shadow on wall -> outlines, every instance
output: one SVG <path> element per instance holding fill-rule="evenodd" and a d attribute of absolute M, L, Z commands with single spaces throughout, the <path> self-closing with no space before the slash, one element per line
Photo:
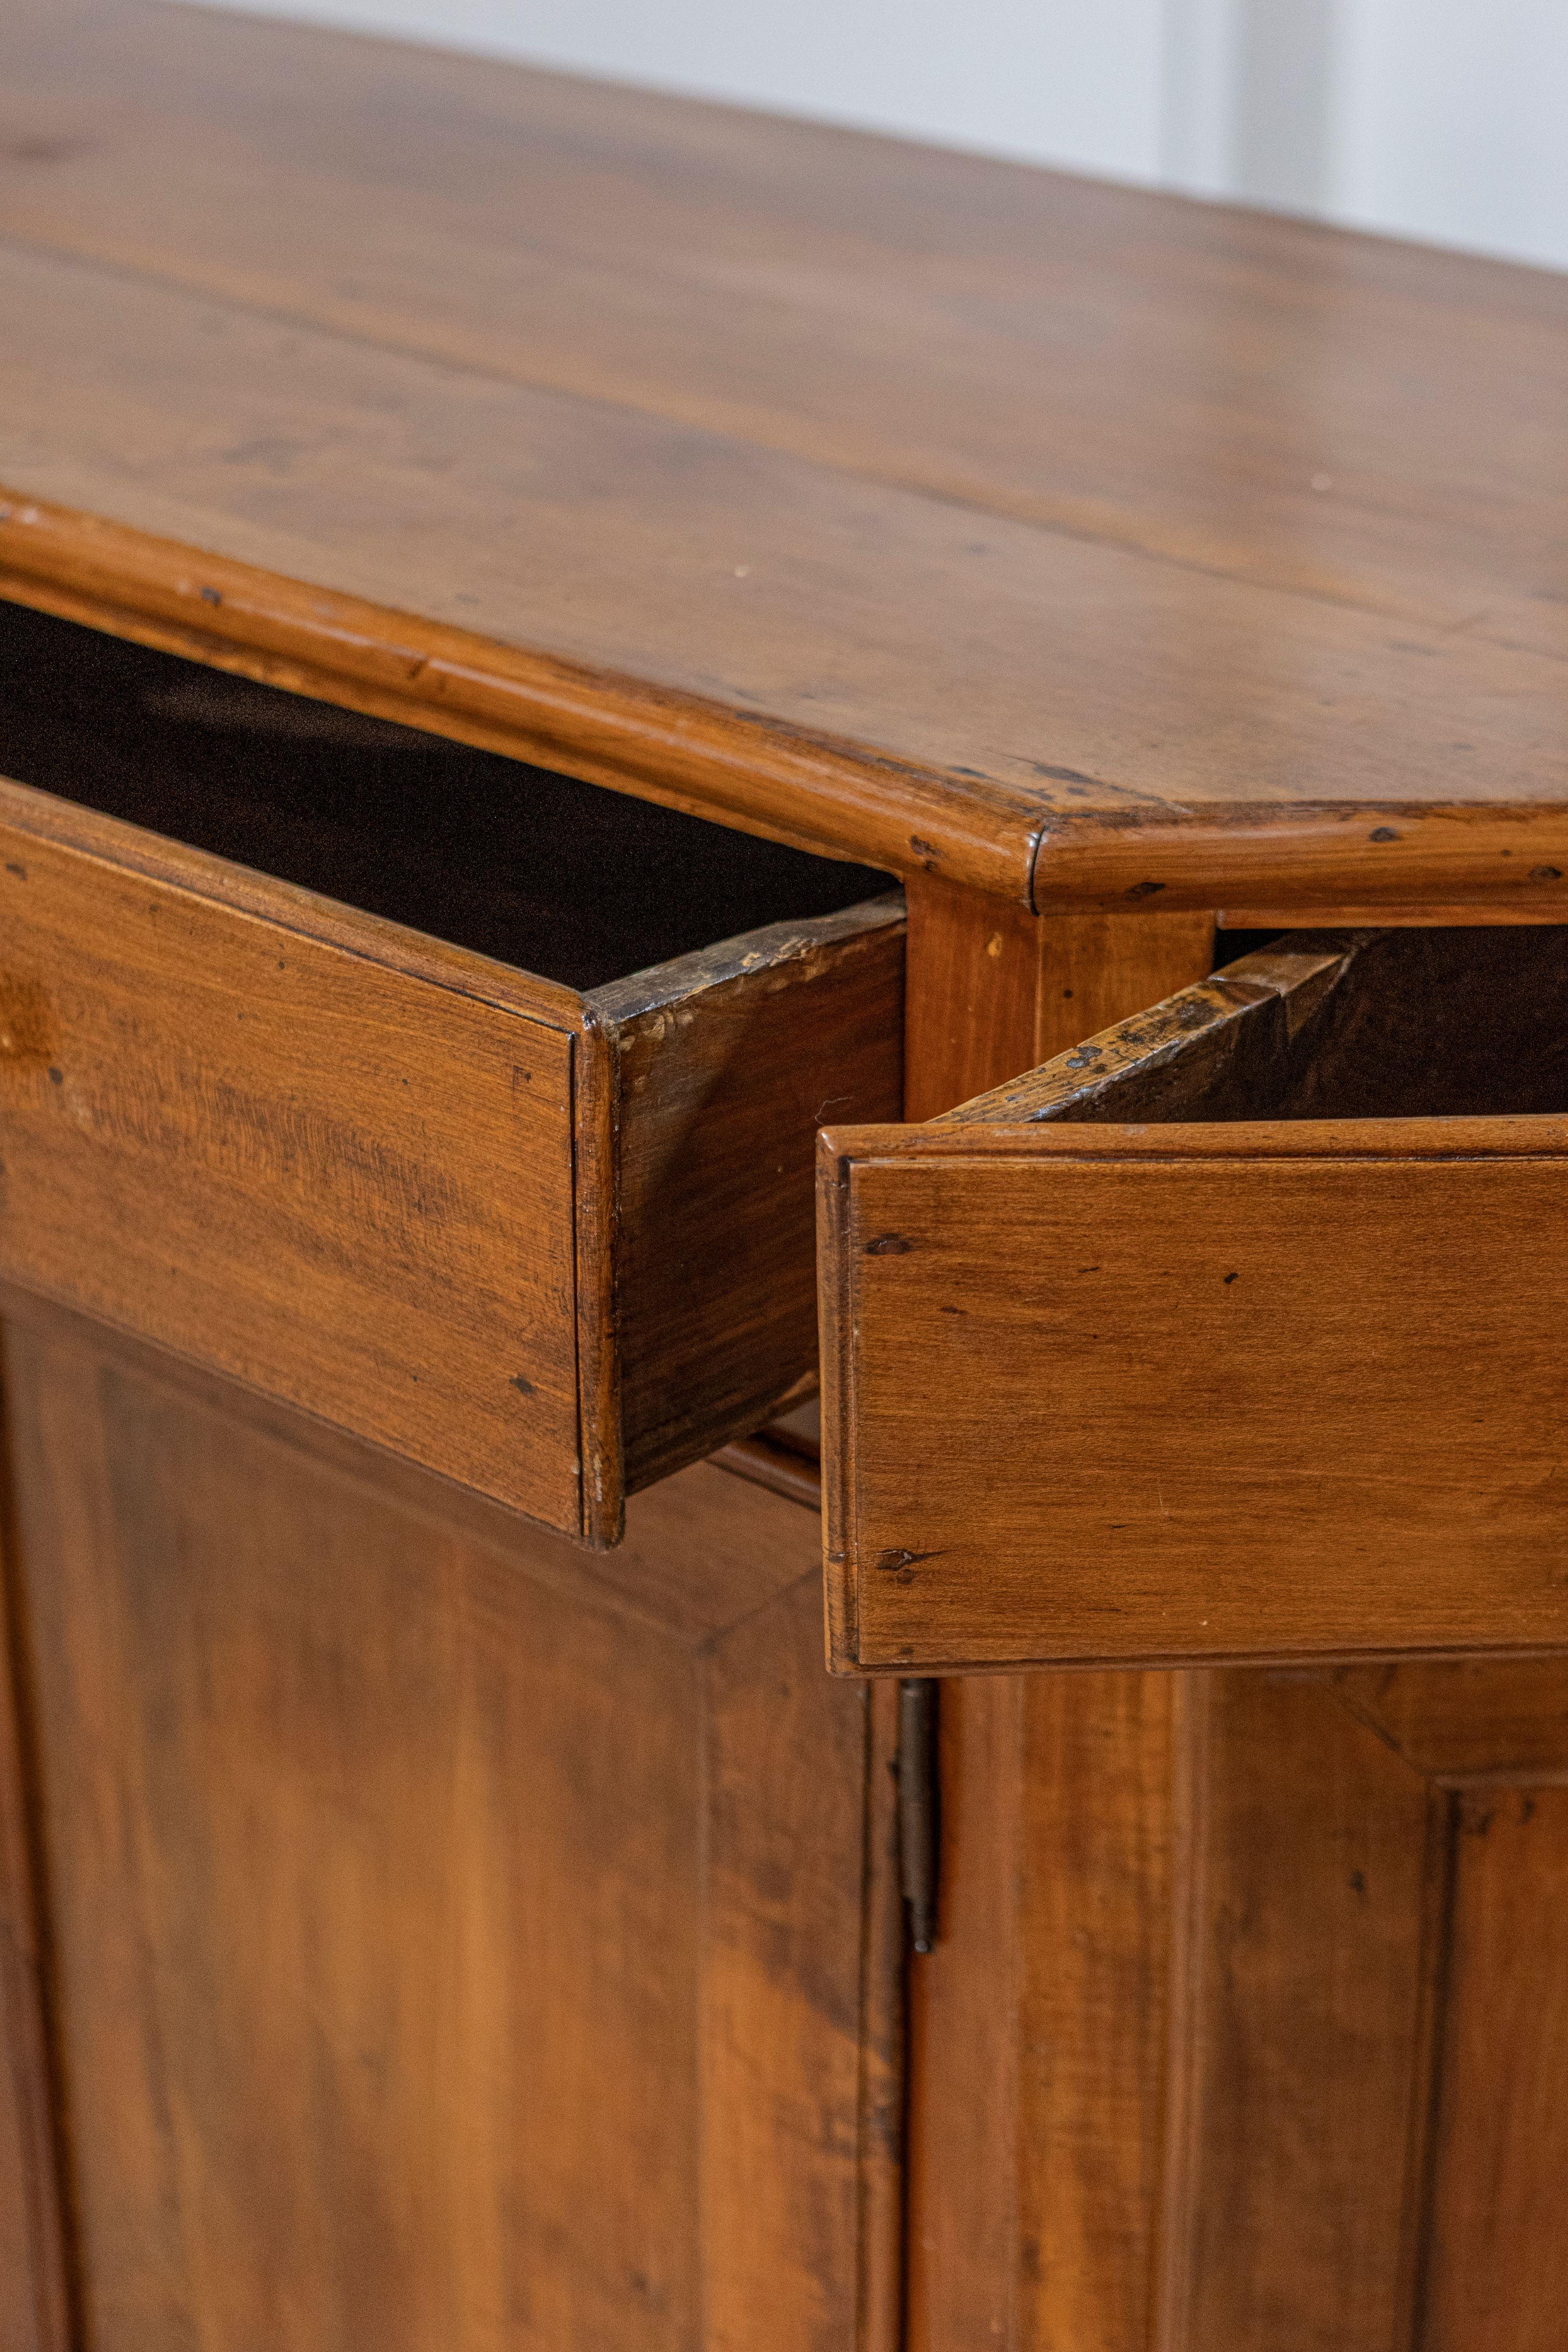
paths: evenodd
<path fill-rule="evenodd" d="M 1306 213 L 1331 210 L 1335 194 L 1333 141 L 1341 0 L 1166 0 L 1162 175 L 1193 193 L 1237 198 Z"/>
<path fill-rule="evenodd" d="M 1237 194 L 1295 210 L 1326 210 L 1332 198 L 1331 143 L 1337 0 L 1247 0 L 1241 9 L 1237 48 L 1237 99 L 1232 185 Z"/>

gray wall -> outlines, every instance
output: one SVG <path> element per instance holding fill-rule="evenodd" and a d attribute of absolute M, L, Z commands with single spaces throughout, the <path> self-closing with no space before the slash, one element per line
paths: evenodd
<path fill-rule="evenodd" d="M 405 36 L 1215 194 L 1232 195 L 1436 241 L 1568 268 L 1568 0 L 201 0 Z"/>

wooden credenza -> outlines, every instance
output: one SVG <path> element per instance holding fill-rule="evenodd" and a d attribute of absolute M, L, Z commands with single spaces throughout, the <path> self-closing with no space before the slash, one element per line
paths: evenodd
<path fill-rule="evenodd" d="M 1568 1160 L 1568 286 L 1529 271 L 439 54 L 121 0 L 14 0 L 0 26 L 0 1223 L 6 1668 L 0 1685 L 0 2352 L 1558 2352 L 1568 2001 L 1568 1283 L 1561 1265 Z"/>

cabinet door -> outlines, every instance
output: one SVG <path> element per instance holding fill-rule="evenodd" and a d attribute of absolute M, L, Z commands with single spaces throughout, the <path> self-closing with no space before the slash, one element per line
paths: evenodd
<path fill-rule="evenodd" d="M 49 1897 L 50 1987 L 81 2337 L 106 2351 L 687 2352 L 766 2341 L 795 2352 L 887 2352 L 896 2300 L 897 1981 L 887 1911 L 884 1694 L 830 1683 L 819 1665 L 814 1514 L 703 1465 L 637 1500 L 623 1549 L 600 1556 L 55 1313 L 16 1301 L 5 1335 L 20 1666 Z M 3 2352 L 61 2348 L 0 2325 Z"/>
<path fill-rule="evenodd" d="M 931 1127 L 837 1130 L 823 1138 L 821 1255 L 830 1647 L 839 1668 L 910 1674 L 1063 1662 L 1142 1664 L 1549 1648 L 1568 1643 L 1565 1312 L 1568 1308 L 1568 1027 L 1561 934 L 1549 931 L 1329 935 L 1264 952 Z"/>

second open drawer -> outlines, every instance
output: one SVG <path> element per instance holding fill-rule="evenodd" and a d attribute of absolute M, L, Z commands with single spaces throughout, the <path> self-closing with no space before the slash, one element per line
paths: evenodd
<path fill-rule="evenodd" d="M 829 1651 L 839 1669 L 915 1674 L 1053 1663 L 1267 1660 L 1568 1646 L 1568 940 L 1560 929 L 1521 927 L 1289 937 L 935 1124 L 828 1133 L 819 1160 Z"/>

